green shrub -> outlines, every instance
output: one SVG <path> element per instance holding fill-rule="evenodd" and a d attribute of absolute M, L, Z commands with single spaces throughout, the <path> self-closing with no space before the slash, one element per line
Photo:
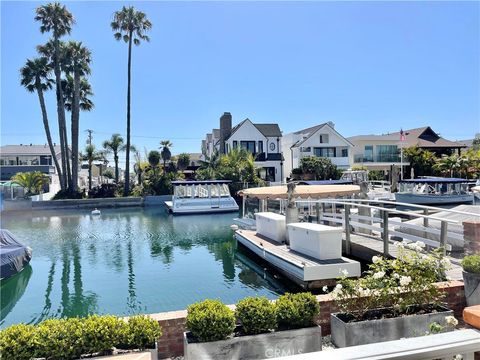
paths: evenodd
<path fill-rule="evenodd" d="M 141 315 L 137 315 L 129 318 L 125 328 L 125 334 L 123 347 L 130 349 L 137 349 L 154 348 L 155 343 L 162 333 L 158 322 L 146 316 Z"/>
<path fill-rule="evenodd" d="M 0 353 L 2 359 L 19 360 L 28 360 L 34 357 L 35 351 L 35 341 L 34 337 L 35 331 L 35 327 L 31 325 L 21 324 L 13 325 L 1 331 L 0 332 Z"/>
<path fill-rule="evenodd" d="M 190 305 L 187 309 L 186 326 L 196 338 L 203 342 L 221 340 L 225 339 L 234 332 L 235 324 L 235 316 L 233 311 L 224 304 L 218 300 L 210 300 L 208 299 L 201 302 Z"/>
<path fill-rule="evenodd" d="M 480 255 L 471 255 L 469 256 L 465 256 L 461 262 L 464 271 L 467 272 L 480 274 Z"/>
<path fill-rule="evenodd" d="M 54 319 L 46 320 L 39 324 L 37 328 L 35 339 L 38 345 L 38 349 L 36 357 L 44 357 L 50 360 L 60 360 L 77 359 L 85 352 L 83 334 L 83 324 L 81 319 L 75 318 L 71 318 L 67 319 Z"/>
<path fill-rule="evenodd" d="M 314 319 L 319 313 L 320 309 L 319 304 L 315 296 L 310 293 L 303 293 L 293 294 L 287 293 L 279 297 L 275 304 L 278 327 L 283 328 L 299 328 L 314 325 Z"/>
<path fill-rule="evenodd" d="M 255 334 L 264 333 L 276 328 L 276 320 L 275 307 L 266 297 L 247 297 L 237 303 L 235 313 L 236 317 L 241 323 L 245 334 Z"/>
<path fill-rule="evenodd" d="M 126 322 L 115 316 L 105 316 L 93 315 L 83 319 L 83 341 L 85 345 L 84 352 L 90 354 L 99 352 L 102 353 L 108 353 L 113 347 L 117 347 L 120 343 L 124 342 L 124 335 L 126 332 Z"/>

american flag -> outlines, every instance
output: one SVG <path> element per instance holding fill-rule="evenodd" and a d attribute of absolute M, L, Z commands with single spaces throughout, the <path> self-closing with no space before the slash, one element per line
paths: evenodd
<path fill-rule="evenodd" d="M 405 133 L 404 134 L 403 129 L 401 129 L 400 132 L 400 141 L 402 141 L 402 142 L 406 140 Z"/>

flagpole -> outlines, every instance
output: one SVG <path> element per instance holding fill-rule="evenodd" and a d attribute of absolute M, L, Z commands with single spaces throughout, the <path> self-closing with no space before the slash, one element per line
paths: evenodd
<path fill-rule="evenodd" d="M 404 177 L 403 172 L 403 145 L 402 141 L 400 145 L 401 147 L 401 160 L 400 158 L 401 164 L 401 180 L 403 180 L 403 175 Z"/>

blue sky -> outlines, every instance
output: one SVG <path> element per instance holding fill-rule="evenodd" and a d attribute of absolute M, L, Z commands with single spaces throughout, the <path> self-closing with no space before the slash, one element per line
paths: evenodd
<path fill-rule="evenodd" d="M 94 129 L 94 142 L 99 145 L 114 132 L 125 133 L 127 45 L 115 40 L 109 25 L 114 11 L 129 3 L 145 12 L 153 24 L 150 42 L 133 49 L 132 120 L 132 143 L 140 148 L 155 149 L 161 139 L 170 139 L 174 145 L 173 152 L 199 152 L 201 139 L 214 127 L 218 127 L 218 120 L 223 111 L 231 111 L 235 124 L 247 117 L 258 123 L 277 122 L 285 133 L 327 121 L 335 122 L 337 130 L 345 136 L 388 132 L 428 125 L 449 139 L 472 138 L 480 129 L 480 2 L 126 2 L 65 2 L 77 21 L 70 38 L 83 41 L 93 54 L 91 82 L 95 93 L 95 110 L 81 115 L 82 143 L 86 137 L 85 129 Z M 37 97 L 19 86 L 19 69 L 27 59 L 36 56 L 35 45 L 46 42 L 48 35 L 39 33 L 39 25 L 33 19 L 38 2 L 1 2 L 1 144 L 46 143 Z M 47 97 L 50 122 L 57 140 L 56 117 L 53 91 Z"/>

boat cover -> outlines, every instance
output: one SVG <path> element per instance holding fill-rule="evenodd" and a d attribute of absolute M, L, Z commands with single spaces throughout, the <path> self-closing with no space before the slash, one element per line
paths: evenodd
<path fill-rule="evenodd" d="M 294 191 L 294 198 L 312 199 L 327 198 L 334 198 L 338 196 L 349 196 L 360 192 L 360 187 L 356 185 L 297 185 Z M 276 186 L 252 188 L 241 190 L 236 194 L 245 197 L 263 199 L 288 199 L 288 190 L 286 185 L 282 186 Z"/>
<path fill-rule="evenodd" d="M 33 253 L 30 248 L 22 244 L 16 239 L 12 233 L 4 229 L 0 229 L 0 278 L 5 279 L 21 271 L 29 262 Z"/>

